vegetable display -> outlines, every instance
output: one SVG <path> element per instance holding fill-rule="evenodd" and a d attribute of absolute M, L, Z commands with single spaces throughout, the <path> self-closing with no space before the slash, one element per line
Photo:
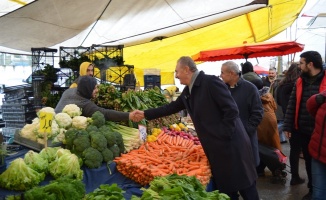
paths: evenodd
<path fill-rule="evenodd" d="M 164 176 L 175 173 L 179 175 L 195 176 L 203 185 L 207 185 L 211 176 L 211 172 L 208 161 L 201 146 L 202 145 L 194 145 L 194 141 L 177 136 L 177 137 L 168 135 L 164 133 L 161 133 L 155 142 L 145 142 L 139 149 L 133 150 L 126 154 L 122 154 L 121 157 L 118 157 L 114 160 L 117 164 L 117 169 L 125 176 L 143 185 L 147 185 L 149 183 L 157 176 Z"/>
<path fill-rule="evenodd" d="M 96 111 L 92 116 L 89 121 L 90 124 L 84 129 L 70 128 L 65 133 L 65 138 L 63 143 L 67 146 L 65 147 L 84 161 L 82 162 L 89 168 L 97 168 L 101 166 L 103 161 L 108 163 L 125 151 L 123 136 L 118 131 L 112 129 L 115 123 L 112 122 L 112 125 L 105 124 L 104 116 L 100 111 Z M 139 132 L 138 135 L 139 138 Z"/>
<path fill-rule="evenodd" d="M 228 195 L 221 193 L 217 190 L 211 192 L 207 192 L 202 184 L 193 176 L 186 176 L 184 175 L 180 176 L 176 174 L 166 176 L 162 177 L 157 177 L 150 183 L 150 187 L 147 189 L 143 189 L 144 191 L 141 197 L 137 197 L 133 195 L 131 199 L 134 200 L 165 199 L 175 199 L 208 200 L 230 200 L 230 197 Z"/>
<path fill-rule="evenodd" d="M 65 133 L 69 128 L 73 127 L 79 129 L 85 129 L 92 119 L 81 116 L 80 117 L 81 113 L 80 108 L 74 104 L 69 104 L 64 107 L 63 111 L 65 112 L 55 114 L 53 108 L 49 107 L 42 108 L 38 113 L 38 117 L 41 111 L 53 114 L 53 119 L 51 122 L 51 133 L 47 133 L 47 139 L 52 141 L 52 143 L 57 142 L 63 142 L 65 137 Z M 33 118 L 32 124 L 27 124 L 22 128 L 20 132 L 20 136 L 39 143 L 41 144 L 45 144 L 44 133 L 39 132 L 40 126 L 40 121 L 39 117 Z"/>
<path fill-rule="evenodd" d="M 26 153 L 24 158 L 18 158 L 12 161 L 10 165 L 5 172 L 0 175 L 0 187 L 2 187 L 11 190 L 26 190 L 38 185 L 42 181 L 44 180 L 46 173 L 50 173 L 56 180 L 63 177 L 68 177 L 73 178 L 77 180 L 83 180 L 83 172 L 80 168 L 78 157 L 66 149 L 55 147 L 46 147 L 39 153 L 34 152 L 30 150 Z"/>
<path fill-rule="evenodd" d="M 116 89 L 113 85 L 109 84 L 100 84 L 98 94 L 94 101 L 98 106 L 110 109 L 114 109 L 119 111 L 128 112 L 135 110 L 145 110 L 151 108 L 156 108 L 167 104 L 168 102 L 165 97 L 161 92 L 159 88 L 157 87 L 143 91 L 139 91 L 129 90 L 122 93 Z M 122 124 L 131 127 L 138 128 L 137 125 L 140 124 L 147 126 L 147 130 L 151 130 L 153 128 L 158 128 L 172 124 L 178 122 L 179 118 L 177 114 L 172 115 L 153 120 L 148 121 L 142 120 L 138 123 L 134 123 L 129 120 L 127 124 Z"/>

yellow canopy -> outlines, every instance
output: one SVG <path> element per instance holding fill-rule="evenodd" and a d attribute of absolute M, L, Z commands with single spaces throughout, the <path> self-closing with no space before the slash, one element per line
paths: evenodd
<path fill-rule="evenodd" d="M 209 26 L 161 40 L 156 41 L 124 48 L 124 59 L 126 64 L 131 64 L 135 66 L 136 79 L 140 81 L 141 86 L 144 86 L 143 75 L 143 70 L 150 68 L 157 68 L 161 70 L 161 84 L 174 84 L 174 78 L 173 76 L 177 59 L 182 56 L 190 56 L 195 54 L 202 50 L 215 49 L 237 45 L 241 45 L 245 40 L 249 44 L 264 41 L 274 36 L 289 27 L 297 18 L 306 2 L 305 0 L 286 1 L 284 0 L 270 0 L 268 6 L 237 17 L 214 24 Z"/>

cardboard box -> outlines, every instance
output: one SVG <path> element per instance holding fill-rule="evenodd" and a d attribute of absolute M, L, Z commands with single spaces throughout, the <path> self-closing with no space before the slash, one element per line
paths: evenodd
<path fill-rule="evenodd" d="M 143 72 L 144 70 L 144 75 L 155 75 L 160 76 L 160 69 L 150 68 L 148 69 L 144 69 Z"/>

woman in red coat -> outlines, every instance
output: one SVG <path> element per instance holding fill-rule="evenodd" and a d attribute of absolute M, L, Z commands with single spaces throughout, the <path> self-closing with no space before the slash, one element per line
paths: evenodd
<path fill-rule="evenodd" d="M 312 174 L 313 200 L 326 199 L 326 89 L 324 91 L 318 94 L 312 96 L 308 99 L 307 104 L 307 109 L 312 116 L 315 117 L 315 127 L 309 145 L 309 152 L 312 157 L 312 161 L 311 168 Z"/>

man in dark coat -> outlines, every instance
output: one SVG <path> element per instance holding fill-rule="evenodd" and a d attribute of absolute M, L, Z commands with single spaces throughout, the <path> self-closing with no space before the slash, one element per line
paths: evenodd
<path fill-rule="evenodd" d="M 241 76 L 240 71 L 238 65 L 232 61 L 229 61 L 222 64 L 221 71 L 221 77 L 228 87 L 230 91 L 233 98 L 238 106 L 240 118 L 250 139 L 252 147 L 256 168 L 260 163 L 258 144 L 257 128 L 262 120 L 264 112 L 261 100 L 256 86 L 250 82 L 245 80 Z M 257 171 L 263 176 L 263 169 L 266 167 L 262 167 L 260 171 Z"/>
<path fill-rule="evenodd" d="M 167 105 L 154 109 L 150 109 L 143 112 L 139 111 L 139 115 L 149 120 L 173 114 L 186 109 L 192 118 L 195 128 L 211 167 L 215 189 L 230 196 L 232 200 L 237 200 L 239 191 L 244 200 L 259 200 L 258 193 L 256 189 L 256 180 L 257 176 L 255 168 L 253 155 L 249 138 L 239 117 L 239 112 L 237 106 L 225 84 L 220 79 L 215 76 L 209 75 L 205 75 L 204 72 L 199 72 L 193 60 L 189 57 L 182 57 L 178 60 L 175 72 L 176 72 L 176 78 L 180 79 L 180 83 L 186 85 L 180 96 L 174 101 Z"/>

